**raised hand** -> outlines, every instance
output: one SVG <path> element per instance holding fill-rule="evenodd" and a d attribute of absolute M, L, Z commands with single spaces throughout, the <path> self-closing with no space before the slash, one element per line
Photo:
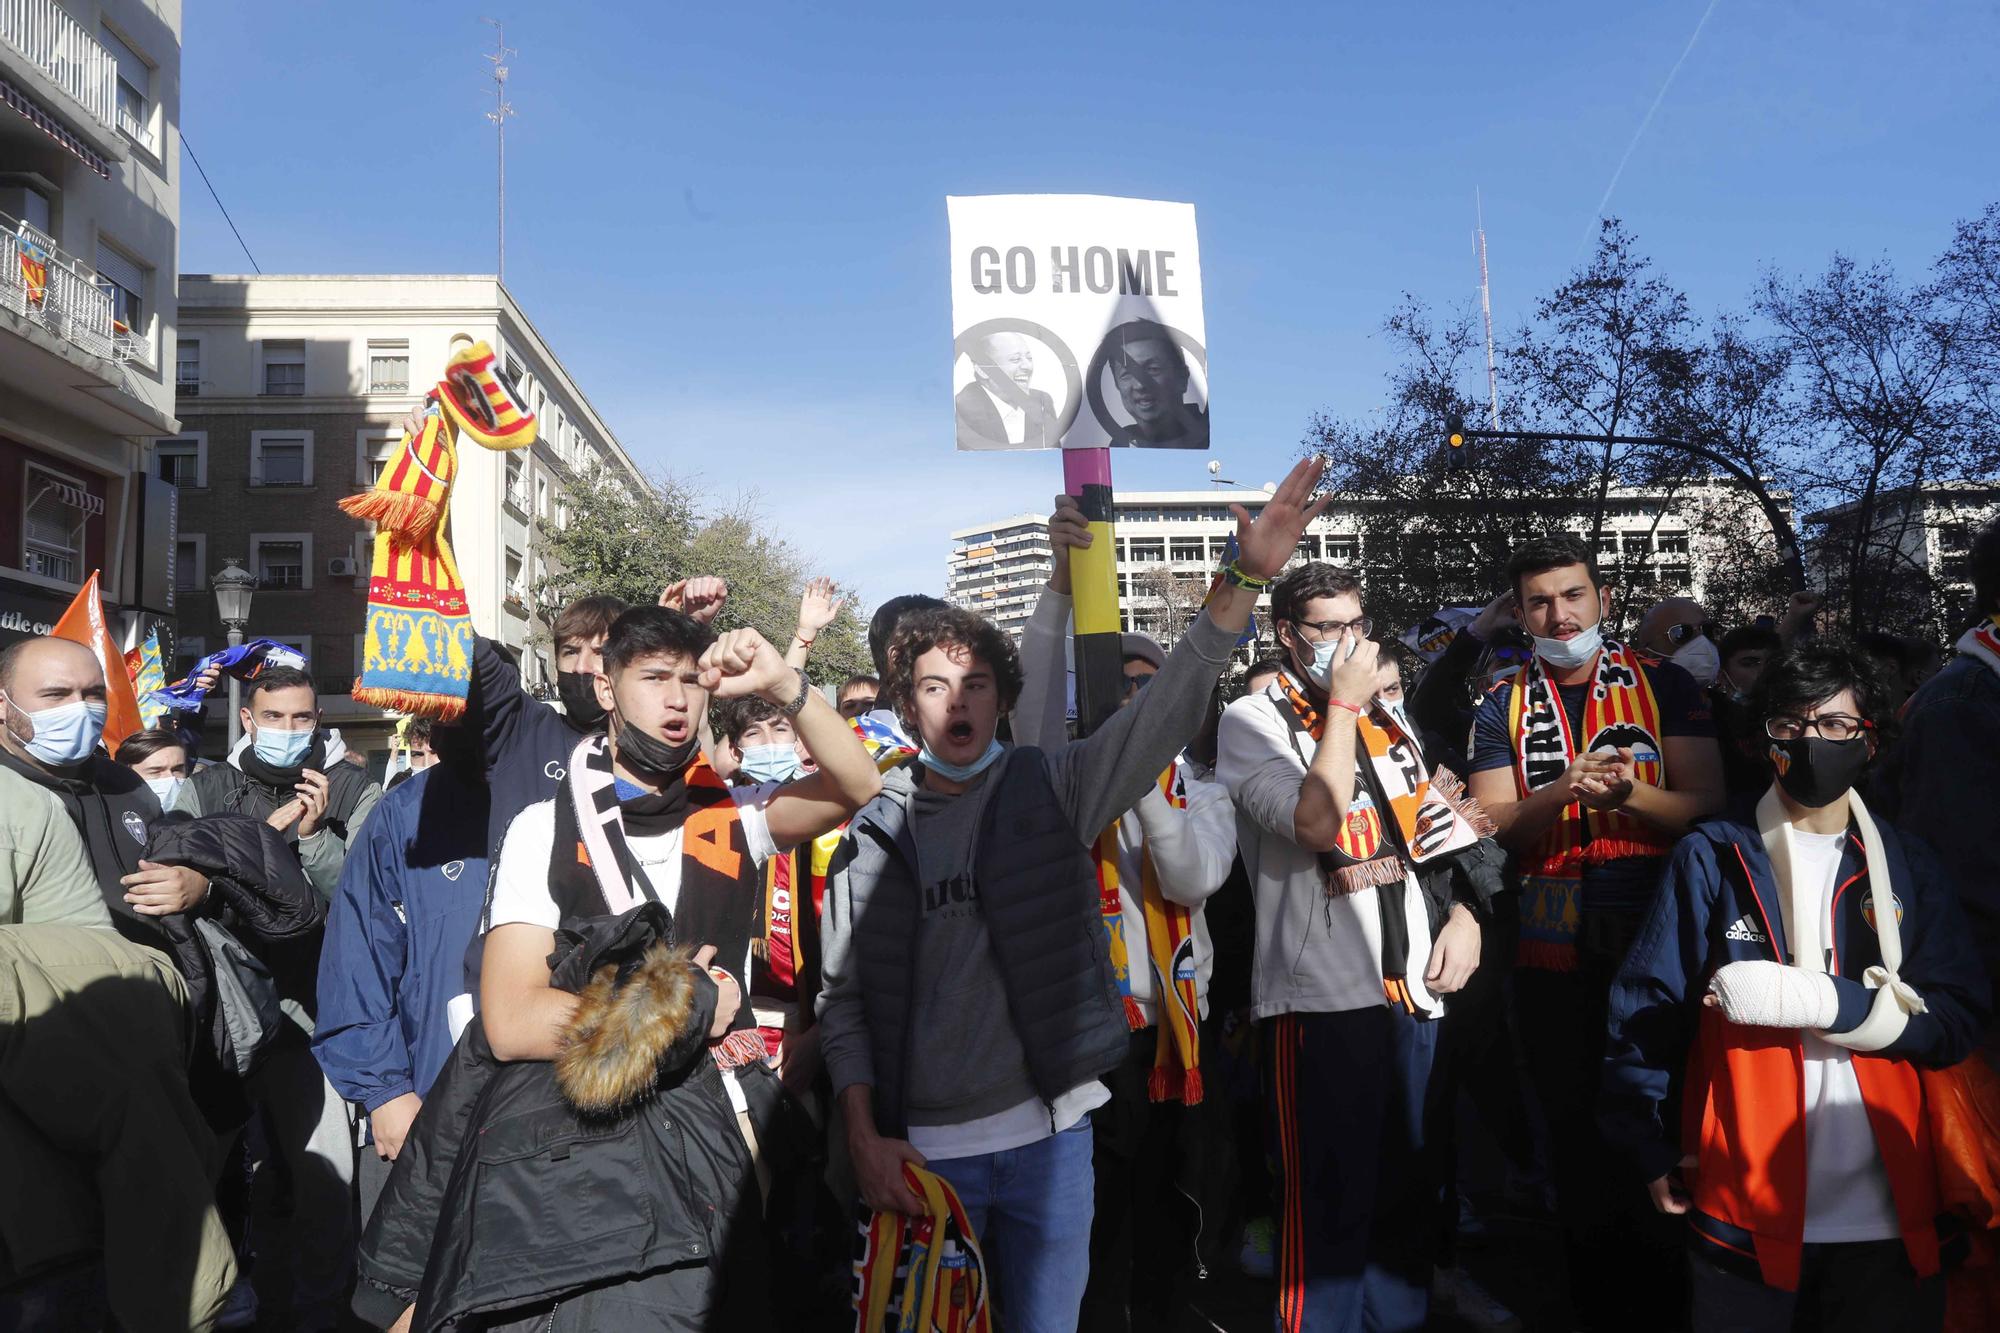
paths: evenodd
<path fill-rule="evenodd" d="M 799 638 L 809 644 L 819 633 L 836 619 L 845 599 L 839 594 L 836 583 L 829 577 L 821 576 L 808 580 L 801 599 L 797 627 Z"/>
<path fill-rule="evenodd" d="M 792 703 L 800 686 L 797 672 L 785 664 L 775 648 L 754 629 L 745 628 L 724 632 L 699 658 L 699 683 L 717 699 L 723 699 L 759 695 L 782 706 Z"/>
<path fill-rule="evenodd" d="M 1092 543 L 1092 536 L 1077 498 L 1065 494 L 1055 497 L 1055 508 L 1049 520 L 1048 530 L 1053 552 L 1053 566 L 1049 586 L 1058 593 L 1067 594 L 1071 591 L 1070 550 L 1088 548 Z"/>
<path fill-rule="evenodd" d="M 1254 521 L 1245 507 L 1236 503 L 1229 506 L 1238 523 L 1236 567 L 1245 574 L 1264 580 L 1275 576 L 1295 554 L 1304 529 L 1327 508 L 1333 497 L 1312 498 L 1328 462 L 1318 455 L 1299 461 L 1263 506 Z"/>
<path fill-rule="evenodd" d="M 718 576 L 698 576 L 677 581 L 664 588 L 658 600 L 659 606 L 682 611 L 700 624 L 710 624 L 724 607 L 728 594 L 726 582 Z"/>

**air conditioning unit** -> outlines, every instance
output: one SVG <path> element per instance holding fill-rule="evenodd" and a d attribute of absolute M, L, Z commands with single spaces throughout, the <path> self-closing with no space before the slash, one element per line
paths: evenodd
<path fill-rule="evenodd" d="M 328 562 L 328 572 L 331 577 L 355 577 L 358 573 L 358 563 L 353 557 L 333 557 Z"/>

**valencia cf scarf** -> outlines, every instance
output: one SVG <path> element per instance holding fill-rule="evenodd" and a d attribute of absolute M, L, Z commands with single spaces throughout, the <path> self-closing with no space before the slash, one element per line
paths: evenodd
<path fill-rule="evenodd" d="M 914 1216 L 894 1211 L 862 1212 L 852 1270 L 856 1333 L 991 1333 L 993 1318 L 983 1254 L 960 1198 L 947 1180 L 925 1169 L 905 1162 L 902 1179 L 923 1202 L 924 1213 Z"/>
<path fill-rule="evenodd" d="M 657 806 L 669 825 L 677 823 L 682 833 L 680 888 L 670 917 L 670 943 L 694 949 L 714 944 L 719 965 L 735 970 L 747 956 L 761 872 L 750 855 L 738 808 L 728 788 L 699 755 L 663 791 L 633 805 Z M 564 920 L 621 914 L 660 899 L 630 849 L 626 834 L 627 811 L 619 800 L 609 743 L 599 734 L 578 743 L 556 797 L 549 887 Z M 765 1053 L 750 1004 L 740 1006 L 734 1031 L 710 1049 L 719 1067 L 727 1069 L 761 1060 Z"/>
<path fill-rule="evenodd" d="M 1203 1094 L 1199 1047 L 1200 1000 L 1192 930 L 1192 909 L 1165 898 L 1151 852 L 1141 840 L 1141 903 L 1145 931 L 1146 965 L 1150 968 L 1159 1018 L 1154 1063 L 1148 1081 L 1149 1100 L 1200 1104 Z M 1095 848 L 1101 914 L 1107 934 L 1113 973 L 1122 997 L 1128 1025 L 1134 1032 L 1147 1026 L 1145 1016 L 1131 993 L 1129 948 L 1125 937 L 1119 866 L 1119 820 L 1099 835 Z M 1188 804 L 1182 767 L 1176 762 L 1163 772 L 1158 782 L 1171 807 L 1184 811 Z M 1136 829 L 1137 815 L 1127 814 Z"/>
<path fill-rule="evenodd" d="M 1413 920 L 1429 925 L 1428 911 L 1413 870 L 1472 847 L 1496 830 L 1491 818 L 1468 795 L 1459 779 L 1447 769 L 1428 770 L 1419 745 L 1396 716 L 1378 704 L 1356 719 L 1356 773 L 1352 797 L 1333 849 L 1320 856 L 1328 896 L 1346 896 L 1370 887 L 1377 889 L 1384 991 L 1392 1004 L 1410 1013 L 1430 1009 L 1410 989 L 1408 977 Z M 1322 743 L 1325 720 L 1288 672 L 1279 676 L 1294 727 Z"/>
<path fill-rule="evenodd" d="M 460 434 L 493 451 L 530 447 L 538 435 L 536 420 L 498 372 L 491 346 L 478 341 L 453 352 L 443 379 L 429 395 L 422 430 L 414 437 L 406 434 L 369 491 L 339 502 L 346 514 L 378 525 L 372 555 L 362 672 L 351 693 L 357 701 L 450 722 L 463 712 L 469 688 L 473 631 L 464 588 L 446 532 Z"/>
<path fill-rule="evenodd" d="M 1643 666 L 1648 659 L 1628 646 L 1606 640 L 1597 656 L 1579 734 L 1574 734 L 1560 697 L 1537 656 L 1517 673 L 1513 681 L 1508 716 L 1518 794 L 1521 798 L 1560 780 L 1578 755 L 1620 747 L 1632 749 L 1638 780 L 1664 787 L 1666 775 L 1658 701 Z M 1572 800 L 1520 863 L 1522 932 L 1518 960 L 1524 966 L 1563 971 L 1575 969 L 1581 920 L 1581 873 L 1584 866 L 1632 856 L 1663 856 L 1672 846 L 1669 837 L 1624 811 L 1596 811 Z"/>

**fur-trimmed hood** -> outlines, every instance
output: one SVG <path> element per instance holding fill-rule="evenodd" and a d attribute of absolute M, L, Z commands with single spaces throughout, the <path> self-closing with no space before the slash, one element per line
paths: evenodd
<path fill-rule="evenodd" d="M 717 987 L 707 973 L 693 964 L 688 950 L 671 943 L 671 919 L 660 905 L 650 902 L 623 914 L 564 923 L 551 959 L 552 985 L 579 994 L 579 1005 L 564 1031 L 555 1070 L 558 1087 L 571 1106 L 583 1116 L 611 1116 L 645 1099 L 663 1080 L 678 1081 L 704 1048 L 716 1008 Z"/>

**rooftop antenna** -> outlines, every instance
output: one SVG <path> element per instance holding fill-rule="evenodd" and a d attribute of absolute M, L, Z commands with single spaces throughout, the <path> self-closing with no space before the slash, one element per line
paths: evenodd
<path fill-rule="evenodd" d="M 504 285 L 505 221 L 505 120 L 515 112 L 505 97 L 505 86 L 509 71 L 506 59 L 517 51 L 504 45 L 504 27 L 500 21 L 482 17 L 481 22 L 491 25 L 496 29 L 495 50 L 484 57 L 492 63 L 495 94 L 495 110 L 486 113 L 486 117 L 496 125 L 498 156 L 497 197 L 497 246 L 496 277 Z"/>
<path fill-rule="evenodd" d="M 1475 186 L 1476 230 L 1476 250 L 1478 261 L 1481 302 L 1484 321 L 1485 344 L 1489 402 L 1489 417 L 1492 430 L 1500 430 L 1497 390 L 1497 382 L 1486 239 L 1483 227 L 1483 203 L 1479 189 Z"/>

